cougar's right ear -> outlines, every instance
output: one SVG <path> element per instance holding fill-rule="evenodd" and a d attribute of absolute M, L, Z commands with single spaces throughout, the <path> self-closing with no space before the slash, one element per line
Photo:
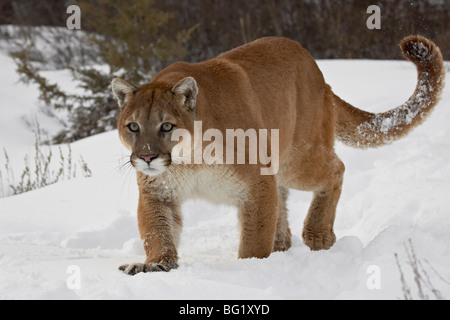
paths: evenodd
<path fill-rule="evenodd" d="M 112 81 L 112 90 L 114 95 L 118 101 L 119 107 L 123 108 L 127 102 L 127 100 L 137 92 L 138 88 L 135 86 L 122 79 L 118 78 L 117 78 Z"/>
<path fill-rule="evenodd" d="M 187 77 L 178 82 L 172 89 L 172 92 L 184 96 L 184 103 L 191 111 L 195 111 L 196 105 L 196 101 L 198 93 L 198 88 L 197 83 L 195 79 L 191 77 Z"/>

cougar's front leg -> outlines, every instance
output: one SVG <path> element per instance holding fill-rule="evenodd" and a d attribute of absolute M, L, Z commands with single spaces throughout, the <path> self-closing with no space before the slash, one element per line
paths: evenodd
<path fill-rule="evenodd" d="M 291 238 L 291 232 L 289 226 L 288 215 L 287 202 L 289 191 L 287 188 L 280 186 L 278 188 L 278 214 L 277 227 L 275 239 L 274 244 L 274 251 L 286 251 L 290 248 L 292 243 Z"/>
<path fill-rule="evenodd" d="M 241 234 L 239 252 L 239 258 L 243 259 L 250 258 L 267 258 L 273 252 L 275 235 L 277 227 L 278 205 L 278 192 L 276 183 L 274 177 L 270 176 L 261 176 L 258 182 L 252 184 L 245 200 L 239 208 L 239 217 L 241 228 Z"/>
<path fill-rule="evenodd" d="M 139 200 L 138 215 L 139 230 L 146 254 L 146 259 L 144 263 L 137 263 L 121 266 L 119 269 L 130 275 L 134 275 L 143 272 L 158 272 L 163 271 L 167 272 L 178 267 L 177 261 L 178 261 L 177 247 L 181 228 L 181 218 L 179 206 L 172 203 L 167 203 L 158 199 L 147 193 L 141 191 Z"/>
<path fill-rule="evenodd" d="M 310 249 L 314 251 L 330 249 L 336 241 L 336 237 L 333 230 L 334 222 L 336 213 L 336 209 L 341 193 L 345 167 L 341 161 L 337 159 L 327 165 L 330 167 L 327 177 L 327 186 L 320 190 L 315 191 L 311 206 L 306 217 L 302 234 L 304 242 Z"/>

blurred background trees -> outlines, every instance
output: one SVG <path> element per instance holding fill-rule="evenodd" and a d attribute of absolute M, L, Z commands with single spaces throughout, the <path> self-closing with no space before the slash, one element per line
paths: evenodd
<path fill-rule="evenodd" d="M 169 64 L 177 60 L 196 62 L 211 58 L 224 51 L 264 36 L 283 36 L 299 41 L 316 59 L 400 59 L 401 55 L 397 45 L 404 36 L 411 34 L 421 34 L 434 40 L 440 47 L 445 58 L 450 58 L 450 36 L 448 30 L 450 18 L 450 0 L 442 0 L 219 0 L 136 0 L 132 1 L 110 0 L 83 0 L 77 1 L 55 0 L 38 1 L 32 0 L 0 0 L 0 24 L 21 25 L 21 41 L 17 41 L 17 35 L 0 28 L 0 37 L 14 39 L 14 56 L 23 80 L 38 83 L 42 93 L 41 100 L 52 109 L 61 108 L 69 111 L 66 129 L 54 140 L 58 142 L 76 140 L 93 134 L 114 129 L 117 110 L 109 88 L 112 77 L 119 76 L 137 84 L 149 81 L 154 74 Z M 66 93 L 55 84 L 48 83 L 41 71 L 50 69 L 69 69 L 77 82 L 84 90 L 84 95 Z M 80 5 L 82 13 L 82 31 L 67 30 L 66 23 L 68 16 L 65 9 L 71 4 Z M 378 5 L 381 9 L 381 30 L 370 30 L 365 26 L 369 15 L 366 11 L 370 5 Z M 47 43 L 47 50 L 42 43 Z"/>
<path fill-rule="evenodd" d="M 21 0 L 9 2 L 10 22 L 20 24 L 22 28 L 6 28 L 2 33 L 12 41 L 11 55 L 15 60 L 22 82 L 38 84 L 41 99 L 47 113 L 56 117 L 60 113 L 60 122 L 64 124 L 64 129 L 52 139 L 56 143 L 69 142 L 114 129 L 119 111 L 116 101 L 111 92 L 110 84 L 113 78 L 120 77 L 137 84 L 149 82 L 154 74 L 164 66 L 185 57 L 186 53 L 185 43 L 196 28 L 196 24 L 180 30 L 170 24 L 176 18 L 174 13 L 157 7 L 154 0 L 137 0 L 133 1 L 111 0 L 49 1 L 44 5 L 36 1 Z M 74 87 L 83 90 L 63 90 L 59 84 L 49 82 L 42 72 L 51 69 L 68 69 L 71 73 Z M 68 5 L 74 3 L 81 8 L 82 30 L 68 30 L 65 23 L 69 16 L 66 12 Z M 29 9 L 33 7 L 47 16 L 50 26 L 42 23 L 42 19 L 35 13 L 28 15 Z M 59 19 L 52 18 L 53 12 L 58 15 Z"/>

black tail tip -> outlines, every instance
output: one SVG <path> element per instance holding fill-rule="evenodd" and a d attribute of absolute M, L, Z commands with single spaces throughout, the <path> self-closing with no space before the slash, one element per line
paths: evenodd
<path fill-rule="evenodd" d="M 405 38 L 401 42 L 400 46 L 405 57 L 415 63 L 428 62 L 434 56 L 433 54 L 438 50 L 437 46 L 430 40 L 424 37 L 416 35 L 412 35 Z"/>

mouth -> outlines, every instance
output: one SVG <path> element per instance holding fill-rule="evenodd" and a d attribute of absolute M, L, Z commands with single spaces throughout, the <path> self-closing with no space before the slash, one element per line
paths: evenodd
<path fill-rule="evenodd" d="M 135 159 L 131 161 L 133 165 L 136 170 L 145 174 L 149 176 L 156 176 L 166 171 L 169 165 L 166 160 L 159 158 L 161 157 L 157 157 L 150 162 L 147 162 L 142 159 Z"/>

